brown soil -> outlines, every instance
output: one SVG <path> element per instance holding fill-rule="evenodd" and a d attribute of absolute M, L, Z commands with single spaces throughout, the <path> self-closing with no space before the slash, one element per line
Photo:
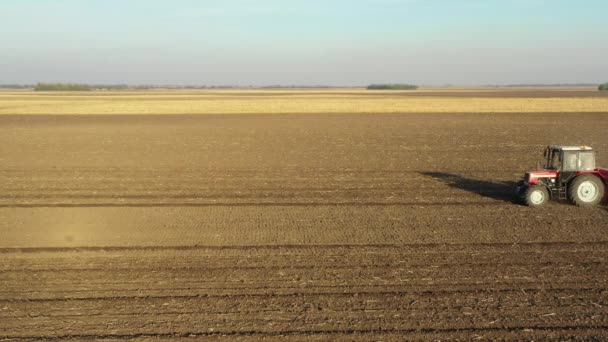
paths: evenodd
<path fill-rule="evenodd" d="M 578 339 L 601 338 L 608 327 L 608 291 L 606 284 L 608 244 L 555 244 L 503 245 L 322 246 L 238 248 L 132 249 L 61 251 L 3 255 L 0 301 L 0 330 L 5 338 L 106 338 L 217 336 L 258 338 L 285 336 L 294 338 L 382 340 L 501 338 L 534 339 L 543 338 Z"/>
<path fill-rule="evenodd" d="M 608 114 L 494 114 L 143 116 L 0 116 L 0 339 L 111 339 L 300 340 L 376 340 L 517 339 L 600 340 L 606 338 L 608 297 L 608 208 L 583 209 L 556 202 L 538 211 L 511 202 L 512 183 L 535 164 L 546 144 L 586 144 L 607 152 Z M 601 152 L 599 163 L 608 161 Z"/>

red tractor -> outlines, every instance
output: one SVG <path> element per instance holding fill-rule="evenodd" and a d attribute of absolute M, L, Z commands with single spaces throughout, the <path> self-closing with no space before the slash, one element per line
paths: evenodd
<path fill-rule="evenodd" d="M 595 206 L 603 200 L 605 193 L 605 189 L 608 184 L 608 169 L 595 167 L 595 153 L 591 147 L 585 146 L 548 146 L 544 152 L 546 163 L 543 169 L 527 172 L 523 180 L 518 183 L 516 194 L 526 205 L 533 207 L 541 207 L 550 199 L 567 200 L 578 206 Z"/>

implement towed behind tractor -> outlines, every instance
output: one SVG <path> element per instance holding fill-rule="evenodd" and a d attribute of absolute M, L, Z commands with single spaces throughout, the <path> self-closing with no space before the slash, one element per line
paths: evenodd
<path fill-rule="evenodd" d="M 516 188 L 516 195 L 527 205 L 533 207 L 542 207 L 549 199 L 562 200 L 567 200 L 578 206 L 595 206 L 603 200 L 608 182 L 608 169 L 595 167 L 595 151 L 589 146 L 550 146 L 545 149 L 544 156 L 546 161 L 544 169 L 527 172 Z"/>

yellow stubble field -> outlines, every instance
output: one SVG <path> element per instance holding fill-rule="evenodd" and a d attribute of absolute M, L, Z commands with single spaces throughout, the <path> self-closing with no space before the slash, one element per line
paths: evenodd
<path fill-rule="evenodd" d="M 238 114 L 261 113 L 273 114 L 292 113 L 511 113 L 554 112 L 608 112 L 608 96 L 600 92 L 585 88 L 575 89 L 537 89 L 453 88 L 439 89 L 425 88 L 415 91 L 369 91 L 362 89 L 305 89 L 273 90 L 259 89 L 116 91 L 62 92 L 0 91 L 0 114 L 211 114 Z"/>

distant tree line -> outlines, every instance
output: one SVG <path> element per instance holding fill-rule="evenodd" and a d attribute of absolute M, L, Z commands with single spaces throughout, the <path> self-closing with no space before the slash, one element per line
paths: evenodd
<path fill-rule="evenodd" d="M 414 90 L 418 89 L 418 85 L 404 84 L 372 84 L 367 87 L 368 90 Z"/>
<path fill-rule="evenodd" d="M 0 89 L 33 89 L 36 91 L 80 91 L 103 90 L 141 90 L 164 89 L 283 89 L 304 88 L 313 89 L 352 88 L 357 88 L 359 87 L 339 86 L 339 87 L 320 85 L 278 85 L 256 86 L 213 85 L 152 85 L 100 84 L 58 83 L 48 83 L 42 82 L 34 85 L 20 84 L 0 84 Z M 366 88 L 370 90 L 413 90 L 418 89 L 418 85 L 402 84 L 372 84 Z"/>
<path fill-rule="evenodd" d="M 37 91 L 78 91 L 101 90 L 136 90 L 159 89 L 240 89 L 244 88 L 259 89 L 274 89 L 307 88 L 351 88 L 347 86 L 337 87 L 318 85 L 312 86 L 290 85 L 249 86 L 213 85 L 215 86 L 199 85 L 137 85 L 115 84 L 92 84 L 54 83 L 39 83 L 35 85 L 25 84 L 0 84 L 0 89 L 33 89 Z M 372 84 L 367 87 L 368 90 L 413 90 L 418 89 L 418 85 L 402 84 Z M 590 86 L 593 84 L 523 84 L 519 85 L 513 84 L 508 85 L 488 85 L 492 87 L 516 87 L 571 86 Z M 604 91 L 608 90 L 608 82 L 598 86 L 599 90 Z"/>
<path fill-rule="evenodd" d="M 34 91 L 90 91 L 93 89 L 91 86 L 82 84 L 64 83 L 37 83 L 34 87 Z"/>
<path fill-rule="evenodd" d="M 85 84 L 63 83 L 39 83 L 35 85 L 0 85 L 0 88 L 32 88 L 37 91 L 79 91 L 102 90 L 139 90 L 162 89 L 241 89 L 245 88 L 252 89 L 281 89 L 304 88 L 331 88 L 333 87 L 320 85 L 316 86 L 284 85 L 256 86 L 244 86 L 222 85 L 144 85 L 109 84 Z"/>

